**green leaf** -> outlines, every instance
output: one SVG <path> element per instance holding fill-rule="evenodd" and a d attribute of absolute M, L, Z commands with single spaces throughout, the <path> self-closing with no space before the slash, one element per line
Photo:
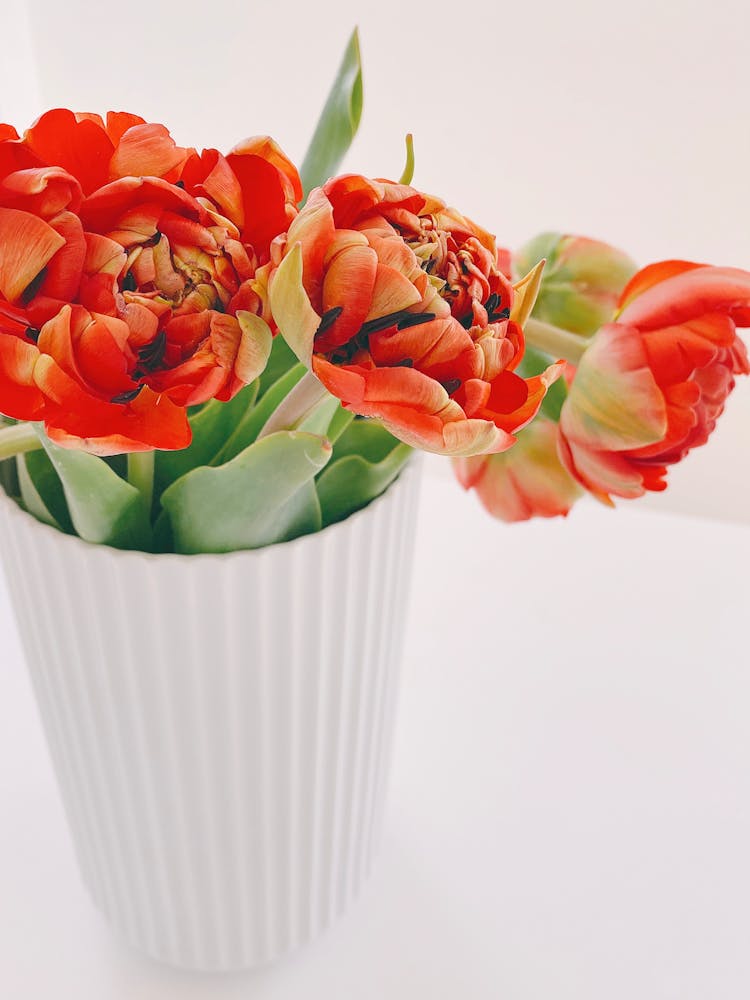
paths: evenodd
<path fill-rule="evenodd" d="M 15 458 L 16 456 L 0 461 L 0 486 L 10 498 L 18 498 L 19 494 L 19 486 Z"/>
<path fill-rule="evenodd" d="M 404 466 L 412 452 L 410 447 L 400 442 L 375 421 L 355 420 L 342 435 L 334 450 L 332 460 L 318 477 L 317 487 L 324 527 L 344 519 L 369 503 L 390 485 Z"/>
<path fill-rule="evenodd" d="M 267 391 L 256 405 L 247 410 L 219 453 L 210 464 L 217 465 L 230 461 L 256 440 L 257 436 L 274 410 L 303 376 L 307 369 L 300 363 L 296 363 L 294 367 L 288 371 Z"/>
<path fill-rule="evenodd" d="M 307 417 L 295 425 L 295 429 L 326 437 L 331 441 L 328 431 L 333 419 L 341 408 L 340 401 L 335 397 L 329 396 L 318 403 Z"/>
<path fill-rule="evenodd" d="M 206 404 L 194 415 L 189 418 L 192 432 L 192 443 L 183 450 L 157 452 L 155 468 L 155 493 L 157 497 L 172 483 L 192 469 L 212 462 L 221 453 L 230 437 L 253 407 L 259 390 L 257 381 L 242 389 L 231 401 L 223 402 L 213 399 Z"/>
<path fill-rule="evenodd" d="M 49 440 L 40 427 L 37 432 L 44 448 L 60 479 L 74 529 L 79 536 L 89 542 L 108 545 L 116 548 L 148 550 L 152 538 L 146 510 L 139 491 L 117 475 L 103 459 L 82 451 L 58 447 Z"/>
<path fill-rule="evenodd" d="M 67 533 L 75 533 L 68 509 L 62 484 L 52 463 L 45 451 L 39 450 L 16 456 L 18 475 L 22 499 L 28 510 L 39 520 L 52 525 Z"/>
<path fill-rule="evenodd" d="M 355 418 L 354 414 L 340 405 L 333 416 L 328 428 L 326 436 L 331 443 L 335 444 L 347 429 Z"/>
<path fill-rule="evenodd" d="M 321 184 L 335 174 L 357 131 L 361 118 L 363 99 L 362 71 L 358 33 L 356 28 L 351 36 L 338 72 L 321 115 L 300 171 L 305 195 L 313 188 Z"/>
<path fill-rule="evenodd" d="M 529 378 L 542 373 L 555 359 L 538 350 L 527 345 L 525 349 L 524 356 L 515 372 L 522 377 Z M 567 388 L 563 378 L 559 378 L 548 390 L 540 408 L 541 413 L 555 422 L 559 422 L 561 409 L 567 396 Z"/>
<path fill-rule="evenodd" d="M 297 357 L 281 335 L 274 336 L 270 357 L 266 367 L 259 379 L 259 386 L 258 399 L 261 399 L 264 395 L 281 377 L 298 363 Z"/>
<path fill-rule="evenodd" d="M 256 548 L 286 540 L 321 529 L 321 514 L 314 486 L 314 477 L 331 457 L 331 445 L 326 439 L 303 432 L 281 431 L 255 442 L 225 465 L 195 469 L 169 487 L 162 497 L 162 503 L 170 518 L 175 551 L 188 554 L 203 552 L 217 553 Z"/>

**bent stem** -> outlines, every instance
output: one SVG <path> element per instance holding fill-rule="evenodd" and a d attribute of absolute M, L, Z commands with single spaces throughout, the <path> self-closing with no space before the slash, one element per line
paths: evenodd
<path fill-rule="evenodd" d="M 21 423 L 0 430 L 0 461 L 19 454 L 41 449 L 42 444 L 32 424 L 28 423 Z"/>
<path fill-rule="evenodd" d="M 150 518 L 153 501 L 155 451 L 131 452 L 127 457 L 127 481 L 140 492 L 147 512 Z"/>
<path fill-rule="evenodd" d="M 257 440 L 281 430 L 293 430 L 312 414 L 316 408 L 331 397 L 328 391 L 312 372 L 308 371 L 283 400 L 270 416 L 258 435 Z"/>
<path fill-rule="evenodd" d="M 591 339 L 585 338 L 555 326 L 532 317 L 527 320 L 524 326 L 524 336 L 527 343 L 554 358 L 561 358 L 577 366 Z"/>

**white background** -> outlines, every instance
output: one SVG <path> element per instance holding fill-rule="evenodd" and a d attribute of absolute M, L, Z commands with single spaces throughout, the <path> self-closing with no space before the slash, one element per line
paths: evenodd
<path fill-rule="evenodd" d="M 318 946 L 274 972 L 217 985 L 158 971 L 110 943 L 78 884 L 4 596 L 0 595 L 3 644 L 0 696 L 0 995 L 31 1000 L 204 998 L 408 1000 L 745 1000 L 750 993 L 750 861 L 747 615 L 750 529 L 735 522 L 750 519 L 750 385 L 739 386 L 713 442 L 672 472 L 669 493 L 610 514 L 585 504 L 566 522 L 505 528 L 490 521 L 448 481 L 444 466 L 430 466 L 420 525 L 417 579 L 391 815 L 383 863 L 359 908 Z M 84 110 L 128 109 L 170 125 L 179 142 L 227 148 L 244 135 L 269 131 L 299 160 L 353 23 L 361 28 L 365 76 L 365 118 L 346 166 L 373 174 L 398 175 L 405 131 L 416 134 L 417 184 L 448 199 L 513 246 L 546 227 L 609 238 L 644 263 L 671 255 L 750 268 L 750 14 L 744 0 L 599 2 L 538 0 L 526 4 L 432 3 L 132 2 L 116 5 L 41 0 L 3 12 L 5 43 L 0 72 L 0 118 L 22 127 L 46 107 L 64 105 Z M 729 525 L 675 515 L 674 509 L 735 521 Z"/>

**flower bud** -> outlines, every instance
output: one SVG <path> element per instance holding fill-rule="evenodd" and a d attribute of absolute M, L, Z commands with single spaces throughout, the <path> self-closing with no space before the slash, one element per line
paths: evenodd
<path fill-rule="evenodd" d="M 543 233 L 531 240 L 514 255 L 514 270 L 518 275 L 527 273 L 537 261 L 547 258 L 541 287 L 533 313 L 535 318 L 583 336 L 590 336 L 606 323 L 612 320 L 621 293 L 637 269 L 636 264 L 623 252 L 602 242 L 580 236 L 555 233 Z"/>

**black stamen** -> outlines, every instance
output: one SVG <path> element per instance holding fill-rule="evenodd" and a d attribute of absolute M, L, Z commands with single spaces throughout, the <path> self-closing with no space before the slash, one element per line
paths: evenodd
<path fill-rule="evenodd" d="M 500 301 L 500 298 L 497 293 L 492 293 L 488 298 L 485 304 L 485 308 L 488 314 L 492 314 Z"/>
<path fill-rule="evenodd" d="M 461 385 L 461 379 L 453 379 L 441 383 L 449 396 L 453 394 Z"/>
<path fill-rule="evenodd" d="M 160 241 L 162 237 L 162 233 L 157 229 L 152 237 L 143 242 L 141 245 L 143 248 L 156 246 Z"/>
<path fill-rule="evenodd" d="M 409 358 L 405 358 L 390 367 L 399 367 L 412 368 L 414 367 L 414 363 L 413 359 Z"/>
<path fill-rule="evenodd" d="M 163 360 L 166 347 L 166 334 L 163 329 L 157 335 L 152 342 L 146 344 L 138 350 L 138 358 L 142 366 L 151 371 L 160 364 Z"/>
<path fill-rule="evenodd" d="M 25 330 L 25 334 L 33 343 L 37 344 L 40 334 L 40 329 L 29 326 Z"/>
<path fill-rule="evenodd" d="M 137 287 L 137 283 L 135 278 L 132 272 L 128 271 L 122 281 L 122 291 L 135 291 Z"/>
<path fill-rule="evenodd" d="M 360 328 L 359 335 L 369 335 L 373 333 L 379 332 L 397 324 L 408 317 L 415 315 L 405 310 L 400 310 L 366 322 Z"/>
<path fill-rule="evenodd" d="M 471 328 L 474 322 L 473 314 L 467 314 L 467 315 L 459 319 L 459 323 L 467 330 Z"/>
<path fill-rule="evenodd" d="M 414 313 L 406 316 L 397 323 L 397 328 L 399 331 L 430 322 L 436 318 L 434 313 Z"/>
<path fill-rule="evenodd" d="M 320 323 L 316 331 L 315 336 L 321 335 L 327 331 L 341 314 L 343 311 L 343 307 L 337 306 L 326 311 L 323 315 Z"/>
<path fill-rule="evenodd" d="M 181 189 L 185 189 L 185 185 L 184 181 L 180 180 L 178 180 L 175 186 Z"/>
<path fill-rule="evenodd" d="M 488 315 L 489 322 L 496 322 L 502 320 L 509 319 L 510 315 L 510 309 L 505 307 L 501 312 Z"/>
<path fill-rule="evenodd" d="M 125 392 L 116 396 L 111 399 L 111 403 L 122 404 L 126 404 L 132 402 L 139 394 L 143 388 L 143 385 L 139 385 L 133 390 Z"/>
<path fill-rule="evenodd" d="M 432 258 L 423 262 L 421 266 L 422 268 L 427 274 L 431 274 L 434 269 L 436 265 L 436 261 Z"/>
<path fill-rule="evenodd" d="M 26 306 L 36 295 L 45 279 L 47 271 L 45 266 L 27 286 L 24 290 L 21 296 L 21 302 L 23 306 Z"/>

